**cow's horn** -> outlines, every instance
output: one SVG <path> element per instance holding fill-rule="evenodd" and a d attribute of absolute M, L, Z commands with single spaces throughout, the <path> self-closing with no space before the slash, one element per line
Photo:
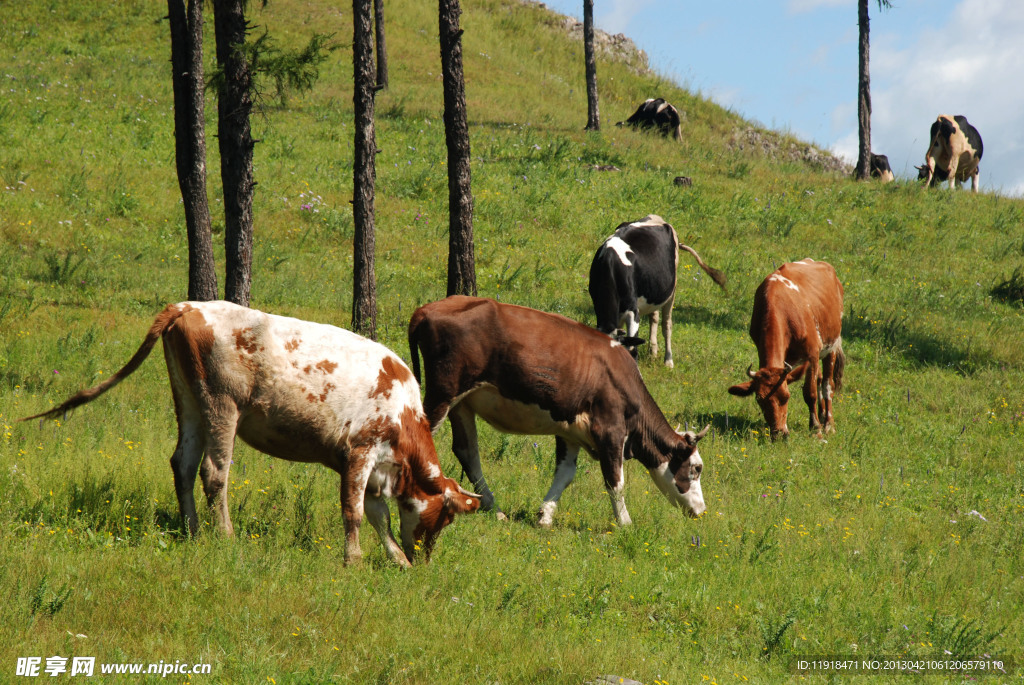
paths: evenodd
<path fill-rule="evenodd" d="M 787 373 L 792 371 L 794 367 L 789 363 L 784 361 L 784 366 L 787 372 Z"/>
<path fill-rule="evenodd" d="M 695 438 L 694 442 L 701 440 L 707 434 L 711 427 L 711 424 L 709 423 L 699 432 L 695 434 Z"/>
<path fill-rule="evenodd" d="M 748 376 L 752 379 L 756 378 L 756 373 L 752 371 L 752 364 L 747 366 L 749 367 L 748 368 L 746 372 Z"/>
<path fill-rule="evenodd" d="M 461 494 L 470 497 L 480 499 L 482 495 L 466 490 L 460 485 L 457 486 Z"/>

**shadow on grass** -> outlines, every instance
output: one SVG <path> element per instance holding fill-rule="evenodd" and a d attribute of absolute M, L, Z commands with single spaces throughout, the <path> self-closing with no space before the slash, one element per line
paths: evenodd
<path fill-rule="evenodd" d="M 962 347 L 948 340 L 919 333 L 908 328 L 909 317 L 896 314 L 884 314 L 875 316 L 863 311 L 859 313 L 851 306 L 843 320 L 843 339 L 864 342 L 898 356 L 919 367 L 944 367 L 953 369 L 963 376 L 969 376 L 983 368 L 994 368 L 1000 366 L 999 361 L 986 351 L 973 350 L 969 341 L 966 347 Z"/>

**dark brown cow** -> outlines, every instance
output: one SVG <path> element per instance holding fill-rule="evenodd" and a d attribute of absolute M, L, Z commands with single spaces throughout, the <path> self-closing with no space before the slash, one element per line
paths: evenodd
<path fill-rule="evenodd" d="M 196 534 L 198 523 L 193 492 L 197 469 L 218 528 L 230 536 L 233 531 L 228 508 L 228 477 L 236 434 L 257 450 L 285 460 L 322 463 L 341 475 L 341 506 L 346 536 L 345 560 L 352 563 L 360 560 L 359 529 L 365 511 L 392 561 L 407 567 L 420 541 L 428 559 L 437 534 L 458 514 L 477 510 L 479 499 L 442 474 L 420 398 L 418 386 L 405 364 L 385 347 L 341 328 L 263 313 L 227 302 L 189 302 L 169 305 L 156 318 L 140 348 L 125 366 L 101 385 L 82 391 L 53 409 L 30 418 L 55 418 L 98 397 L 135 371 L 162 337 L 178 424 L 178 444 L 171 461 L 179 507 L 190 534 Z M 399 506 L 402 547 L 393 538 L 385 496 L 394 496 Z"/>
<path fill-rule="evenodd" d="M 413 372 L 419 379 L 419 352 L 424 356 L 424 409 L 434 431 L 448 415 L 453 431 L 453 451 L 481 495 L 484 510 L 496 506 L 480 467 L 475 419 L 478 415 L 499 431 L 532 435 L 553 433 L 556 437 L 556 467 L 553 482 L 539 513 L 539 525 L 549 527 L 560 495 L 575 476 L 577 455 L 581 447 L 598 460 L 619 526 L 631 523 L 623 498 L 623 460 L 634 458 L 646 468 L 658 487 L 673 504 L 698 517 L 705 509 L 700 480 L 703 465 L 696 444 L 708 431 L 678 433 L 672 429 L 646 389 L 634 360 L 622 345 L 605 334 L 561 316 L 480 298 L 455 296 L 419 307 L 410 320 L 409 335 Z"/>
<path fill-rule="evenodd" d="M 933 186 L 936 181 L 948 181 L 950 190 L 970 178 L 973 192 L 979 192 L 979 165 L 983 152 L 983 143 L 979 132 L 963 116 L 940 115 L 931 127 L 929 148 L 926 153 L 925 166 L 917 167 L 920 180 L 926 180 L 929 187 Z"/>
<path fill-rule="evenodd" d="M 729 388 L 731 394 L 741 396 L 755 394 L 774 440 L 779 434 L 788 435 L 787 416 L 790 394 L 787 384 L 797 380 L 806 373 L 803 394 L 810 411 L 810 429 L 821 431 L 823 421 L 825 433 L 834 431 L 832 404 L 833 395 L 841 386 L 845 360 L 841 338 L 841 323 L 843 308 L 843 286 L 829 263 L 806 259 L 798 262 L 784 264 L 764 280 L 755 293 L 753 314 L 749 331 L 758 351 L 760 369 L 755 373 L 748 368 L 749 381 Z M 818 372 L 819 358 L 822 362 L 822 374 Z"/>

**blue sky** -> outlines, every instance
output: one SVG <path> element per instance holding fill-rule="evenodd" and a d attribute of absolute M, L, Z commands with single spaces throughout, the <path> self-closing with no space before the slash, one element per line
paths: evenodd
<path fill-rule="evenodd" d="M 763 125 L 791 133 L 855 161 L 857 146 L 856 92 L 857 76 L 857 4 L 855 0 L 722 0 L 718 2 L 681 2 L 677 0 L 595 0 L 595 23 L 609 33 L 624 33 L 648 54 L 653 69 Z M 1024 0 L 893 0 L 894 8 L 879 12 L 876 0 L 871 0 L 872 147 L 875 152 L 887 154 L 897 175 L 917 177 L 913 167 L 923 163 L 929 129 L 938 114 L 963 114 L 981 133 L 985 147 L 981 168 L 981 189 L 1024 196 Z M 544 0 L 548 8 L 581 19 L 582 0 Z M 624 113 L 602 112 L 602 118 L 612 120 Z"/>

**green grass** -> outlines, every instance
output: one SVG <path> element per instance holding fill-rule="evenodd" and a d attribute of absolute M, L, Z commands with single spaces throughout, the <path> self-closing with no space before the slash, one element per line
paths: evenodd
<path fill-rule="evenodd" d="M 1024 641 L 1024 485 L 1019 448 L 1024 420 L 1024 322 L 1020 305 L 1024 203 L 997 195 L 925 190 L 915 183 L 863 184 L 731 144 L 746 121 L 656 75 L 637 76 L 627 65 L 599 60 L 603 132 L 586 135 L 581 46 L 563 38 L 551 14 L 514 3 L 485 0 L 467 5 L 464 20 L 479 293 L 592 322 L 585 281 L 593 251 L 618 223 L 658 212 L 730 280 L 726 295 L 684 259 L 675 314 L 675 371 L 642 355 L 644 380 L 671 422 L 715 425 L 701 446 L 708 514 L 694 522 L 668 506 L 639 467 L 627 465 L 627 500 L 635 525 L 616 530 L 597 464 L 588 459 L 564 496 L 551 532 L 530 525 L 553 470 L 553 440 L 482 432 L 486 474 L 511 522 L 484 515 L 462 518 L 442 535 L 432 563 L 404 573 L 390 567 L 369 526 L 363 527 L 364 566 L 345 569 L 336 476 L 319 467 L 275 461 L 239 444 L 230 478 L 235 539 L 182 540 L 169 464 L 176 429 L 163 363 L 153 358 L 126 383 L 66 420 L 40 425 L 15 422 L 110 374 L 130 358 L 157 310 L 186 294 L 187 249 L 173 160 L 173 123 L 165 10 L 149 3 L 6 3 L 0 9 L 0 181 L 0 596 L 0 680 L 12 678 L 17 656 L 96 656 L 98 661 L 208 661 L 214 682 L 491 683 L 578 683 L 605 673 L 665 683 L 784 681 L 794 655 L 1004 655 L 1021 660 Z M 253 307 L 345 326 L 351 319 L 351 65 L 340 49 L 325 66 L 318 87 L 257 118 Z M 391 89 L 378 95 L 377 266 L 380 340 L 405 357 L 407 319 L 417 305 L 444 296 L 447 237 L 446 176 L 435 12 L 429 4 L 400 0 L 388 7 Z M 725 393 L 757 355 L 746 334 L 753 289 L 776 265 L 809 256 L 834 263 L 846 288 L 847 385 L 836 401 L 837 433 L 824 444 L 807 435 L 805 407 L 793 403 L 788 443 L 770 443 L 756 405 Z M 277 0 L 253 16 L 290 48 L 304 44 L 313 30 L 350 40 L 349 11 L 334 5 Z M 647 96 L 663 96 L 686 113 L 683 144 L 613 127 Z M 208 103 L 210 191 L 218 260 L 223 226 L 212 98 Z M 444 469 L 458 476 L 447 426 L 435 437 Z M 676 175 L 691 176 L 692 188 L 672 185 Z"/>

